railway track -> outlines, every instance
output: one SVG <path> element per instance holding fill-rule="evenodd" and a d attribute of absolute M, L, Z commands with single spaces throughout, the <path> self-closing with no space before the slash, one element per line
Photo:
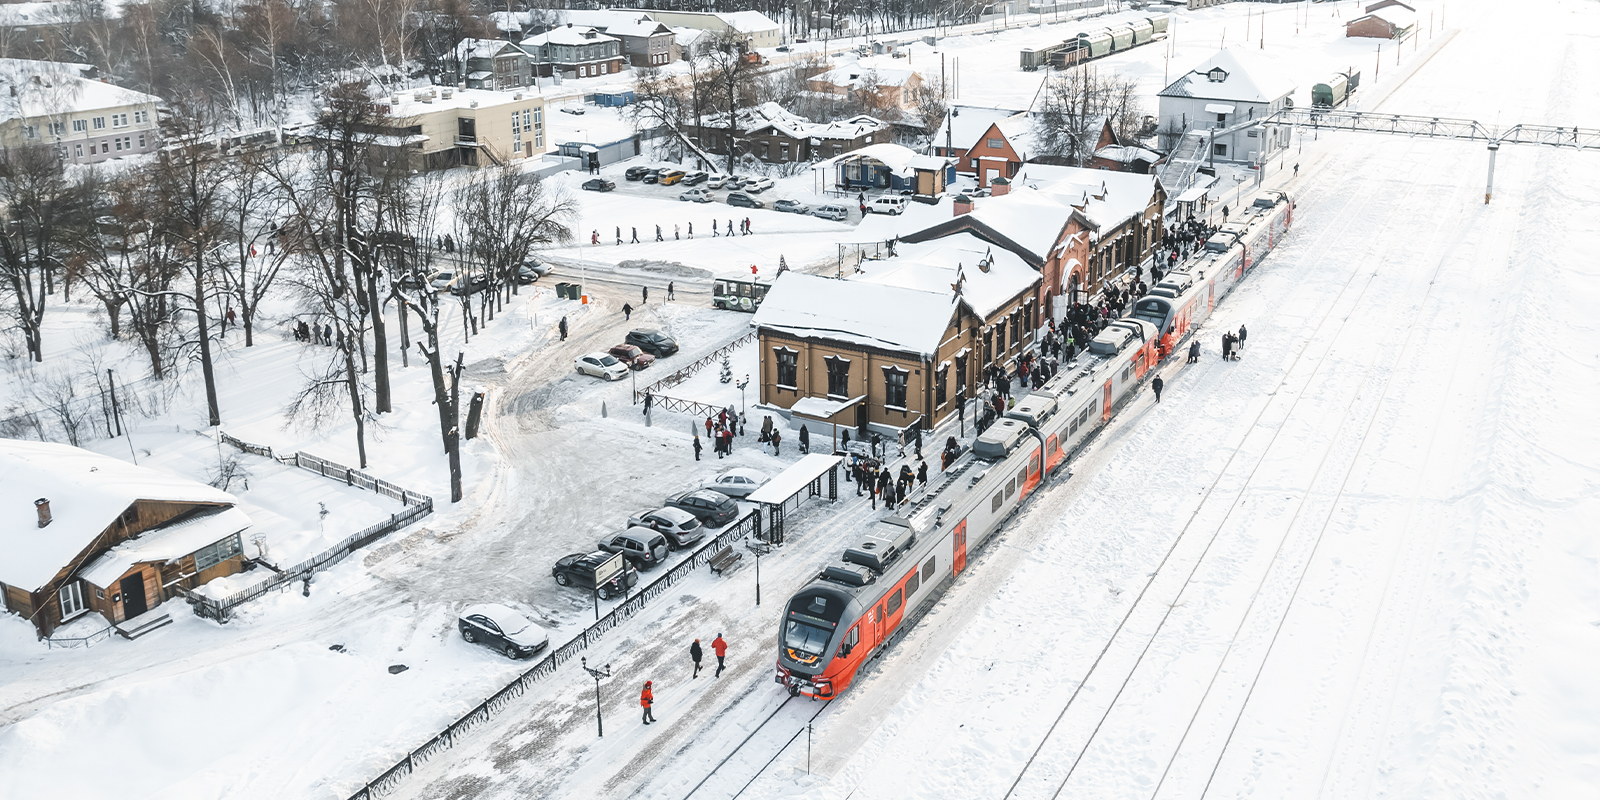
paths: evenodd
<path fill-rule="evenodd" d="M 1258 437 L 1244 436 L 1205 492 L 1188 520 L 1119 623 L 1004 796 L 1061 796 L 1101 733 L 1102 729 L 1194 582 L 1194 578 L 1251 486 L 1261 465 L 1277 454 L 1278 436 L 1296 419 L 1295 411 L 1327 361 L 1319 357 L 1299 391 L 1284 394 L 1297 365 L 1313 353 L 1314 344 L 1326 342 L 1324 353 L 1331 352 L 1351 317 L 1347 310 L 1360 306 L 1379 271 L 1354 270 L 1289 365 L 1270 402 L 1264 404 L 1248 428 L 1257 429 L 1273 410 L 1282 415 L 1262 451 L 1236 488 L 1219 489 L 1235 477 L 1234 465 Z M 1152 796 L 1159 793 L 1198 716 L 1254 609 L 1269 576 L 1273 574 L 1312 492 L 1307 491 L 1283 531 L 1273 555 L 1245 611 L 1180 742 L 1170 758 Z M 1350 422 L 1349 412 L 1363 395 L 1359 388 L 1352 392 L 1337 432 L 1329 439 L 1311 480 L 1314 485 L 1329 465 L 1328 460 Z M 1116 687 L 1099 713 L 1084 709 L 1084 686 Z M 1327 238 L 1350 228 L 1351 197 L 1340 210 L 1341 222 L 1328 228 L 1312 247 L 1324 246 Z M 1215 525 L 1196 524 L 1219 504 L 1225 508 Z M 1365 387 L 1378 372 L 1377 363 L 1369 364 L 1358 387 Z M 1355 454 L 1361 452 L 1374 415 L 1362 430 Z M 1340 494 L 1356 460 L 1351 456 L 1341 481 Z M 1381 240 L 1395 222 L 1390 220 L 1372 241 Z M 1300 566 L 1300 579 L 1311 562 L 1309 556 Z M 1288 604 L 1282 605 L 1278 626 L 1287 615 Z M 1104 689 L 1090 693 L 1097 699 L 1106 696 Z M 1354 299 L 1347 304 L 1344 299 L 1355 289 Z M 1337 508 L 1336 500 L 1321 530 Z M 1064 774 L 1053 768 L 1066 763 Z M 1394 376 L 1391 368 L 1383 390 Z M 1182 573 L 1181 581 L 1174 581 L 1174 573 Z"/>
<path fill-rule="evenodd" d="M 788 696 L 684 796 L 684 800 L 695 798 L 710 798 L 732 800 L 741 796 L 772 764 L 775 760 L 801 737 L 815 720 L 831 705 L 832 700 L 824 701 L 818 707 L 815 701 L 807 702 L 793 696 Z"/>

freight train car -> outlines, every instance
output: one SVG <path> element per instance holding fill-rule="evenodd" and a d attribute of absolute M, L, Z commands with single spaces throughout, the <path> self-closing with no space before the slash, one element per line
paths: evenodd
<path fill-rule="evenodd" d="M 779 626 L 775 680 L 792 694 L 824 699 L 836 697 L 849 686 L 861 668 L 925 613 L 969 564 L 970 554 L 998 533 L 1006 521 L 1087 439 L 1110 419 L 1115 408 L 1158 365 L 1161 352 L 1175 353 L 1181 339 L 1208 318 L 1215 306 L 1282 237 L 1292 222 L 1293 204 L 1280 193 L 1254 204 L 1242 215 L 1243 236 L 1224 252 L 1209 255 L 1166 278 L 1135 304 L 1134 313 L 1107 326 L 1079 358 L 1067 364 L 1039 390 L 1030 393 L 980 436 L 938 479 L 927 495 L 901 516 L 883 516 L 834 564 L 827 566 L 789 599 Z"/>

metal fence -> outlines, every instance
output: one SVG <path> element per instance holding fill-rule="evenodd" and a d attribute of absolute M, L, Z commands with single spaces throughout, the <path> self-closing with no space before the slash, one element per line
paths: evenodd
<path fill-rule="evenodd" d="M 243 451 L 263 456 L 387 496 L 402 502 L 406 508 L 388 519 L 353 534 L 336 545 L 288 569 L 280 570 L 268 579 L 222 599 L 213 599 L 179 589 L 197 615 L 223 623 L 227 622 L 231 609 L 294 581 L 303 579 L 319 569 L 335 564 L 353 552 L 432 513 L 433 501 L 431 497 L 410 491 L 357 470 L 302 452 L 284 456 L 276 456 L 270 447 L 246 442 L 225 433 L 219 433 L 223 442 Z"/>
<path fill-rule="evenodd" d="M 436 755 L 454 746 L 463 735 L 482 724 L 512 701 L 523 695 L 532 684 L 553 674 L 559 666 L 571 660 L 624 621 L 632 617 L 696 569 L 707 564 L 715 553 L 747 536 L 761 537 L 760 512 L 752 511 L 645 588 L 629 597 L 573 639 L 552 651 L 504 687 L 476 706 L 425 743 L 408 753 L 391 767 L 350 796 L 350 800 L 369 800 L 389 792 L 418 767 Z"/>
<path fill-rule="evenodd" d="M 710 364 L 720 362 L 721 358 L 735 349 L 756 339 L 758 331 L 752 330 L 732 340 L 716 350 L 685 366 L 641 390 L 637 389 L 633 391 L 633 404 L 640 404 L 646 394 L 659 395 L 660 391 L 680 384 Z M 659 402 L 661 398 L 657 397 L 655 402 Z"/>
<path fill-rule="evenodd" d="M 110 638 L 115 626 L 108 624 L 105 628 L 82 637 L 45 637 L 44 641 L 47 645 L 47 649 L 58 647 L 66 648 L 87 647 L 91 646 L 94 642 Z"/>

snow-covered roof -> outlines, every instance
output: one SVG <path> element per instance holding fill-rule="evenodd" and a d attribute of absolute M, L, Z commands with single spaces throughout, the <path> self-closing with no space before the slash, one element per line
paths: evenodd
<path fill-rule="evenodd" d="M 810 453 L 746 497 L 746 502 L 769 504 L 776 504 L 784 502 L 805 489 L 813 482 L 843 461 L 843 457 L 829 454 L 817 453 Z"/>
<path fill-rule="evenodd" d="M 1025 160 L 1036 151 L 1037 138 L 1035 120 L 1027 114 L 1020 114 L 995 122 L 994 126 L 1006 139 L 1021 158 Z"/>
<path fill-rule="evenodd" d="M 788 111 L 775 102 L 769 102 L 739 112 L 739 125 L 748 133 L 752 134 L 769 127 L 793 139 L 852 139 L 889 129 L 889 124 L 870 116 L 860 115 L 828 123 L 815 123 L 803 117 Z M 706 125 L 725 125 L 725 114 L 718 118 L 708 118 Z"/>
<path fill-rule="evenodd" d="M 1281 76 L 1281 72 L 1249 56 L 1244 56 L 1232 49 L 1220 51 L 1193 70 L 1183 75 L 1159 93 L 1160 97 L 1178 97 L 1254 103 L 1270 103 L 1292 93 L 1296 88 L 1293 82 Z M 1220 79 L 1212 80 L 1213 73 Z"/>
<path fill-rule="evenodd" d="M 960 298 L 976 316 L 986 318 L 1040 281 L 1040 274 L 1014 253 L 991 244 L 970 233 L 961 233 L 921 243 L 898 243 L 895 258 L 862 262 L 863 275 L 856 280 L 930 292 L 951 294 L 956 284 L 960 284 Z M 979 265 L 988 261 L 987 272 Z"/>
<path fill-rule="evenodd" d="M 237 500 L 229 493 L 201 483 L 67 445 L 0 439 L 0 528 L 0 582 L 30 590 L 40 588 L 88 546 L 134 502 L 141 500 L 233 505 Z M 53 521 L 45 528 L 36 527 L 35 499 L 49 499 Z"/>
<path fill-rule="evenodd" d="M 992 124 L 1023 112 L 1018 109 L 1010 109 L 960 105 L 953 106 L 933 136 L 932 143 L 939 148 L 945 146 L 947 139 L 954 149 L 970 149 Z"/>
<path fill-rule="evenodd" d="M 481 89 L 450 89 L 446 87 L 434 87 L 430 89 L 403 91 L 393 95 L 376 98 L 375 102 L 390 116 L 403 119 L 416 117 L 445 110 L 491 107 L 509 103 L 524 102 L 517 99 L 519 93 L 525 98 L 538 93 L 535 89 L 530 88 L 514 91 L 496 91 Z"/>
<path fill-rule="evenodd" d="M 130 106 L 160 104 L 162 98 L 100 81 L 79 77 L 78 65 L 65 63 L 18 60 L 8 60 L 0 65 L 0 84 L 9 84 L 17 92 L 0 105 L 0 116 L 29 118 L 80 113 Z"/>
<path fill-rule="evenodd" d="M 840 155 L 817 164 L 814 168 L 827 168 L 840 159 L 855 157 L 864 157 L 879 161 L 896 174 L 909 175 L 914 168 L 913 163 L 924 163 L 917 160 L 919 155 L 906 146 L 890 143 L 875 143 Z"/>
<path fill-rule="evenodd" d="M 527 38 L 521 43 L 525 46 L 542 46 L 548 44 L 577 46 L 621 41 L 588 26 L 569 26 L 555 28 L 542 34 Z"/>
<path fill-rule="evenodd" d="M 676 43 L 682 48 L 691 49 L 704 37 L 708 35 L 708 31 L 702 29 L 676 26 L 670 28 L 674 35 Z"/>
<path fill-rule="evenodd" d="M 943 293 L 859 280 L 844 280 L 791 272 L 777 278 L 751 323 L 758 328 L 776 330 L 803 338 L 822 338 L 889 350 L 931 355 L 936 351 L 956 309 L 956 297 L 947 285 Z"/>
<path fill-rule="evenodd" d="M 18 27 L 71 24 L 76 21 L 76 5 L 69 2 L 25 2 L 0 5 L 0 25 L 10 28 Z"/>
<path fill-rule="evenodd" d="M 1347 23 L 1348 27 L 1369 18 L 1376 18 L 1386 22 L 1398 31 L 1410 28 L 1416 25 L 1418 21 L 1417 13 L 1402 6 L 1395 5 L 1378 9 Z"/>
<path fill-rule="evenodd" d="M 462 61 L 475 58 L 486 59 L 491 59 L 510 49 L 512 55 L 526 55 L 515 43 L 499 39 L 465 38 L 458 43 L 453 52 L 455 57 Z"/>
<path fill-rule="evenodd" d="M 1137 146 L 1110 145 L 1096 151 L 1095 155 L 1099 157 L 1126 163 L 1133 161 L 1146 161 L 1154 163 L 1160 160 L 1162 156 L 1158 153 L 1146 148 Z"/>
<path fill-rule="evenodd" d="M 647 37 L 661 33 L 670 33 L 671 30 L 644 11 L 596 10 L 568 10 L 556 12 L 557 18 L 563 22 L 603 29 L 607 35 L 618 36 Z"/>
<path fill-rule="evenodd" d="M 773 31 L 779 29 L 779 25 L 763 13 L 756 11 L 740 11 L 736 12 L 721 12 L 716 15 L 735 30 L 747 34 Z"/>
<path fill-rule="evenodd" d="M 1014 194 L 1018 193 L 1018 185 L 1051 195 L 1072 206 L 1082 206 L 1083 215 L 1100 230 L 1115 228 L 1124 221 L 1145 211 L 1155 193 L 1157 184 L 1155 175 L 1120 172 L 1105 170 L 1033 164 L 1027 164 L 1012 181 Z"/>
<path fill-rule="evenodd" d="M 876 86 L 904 86 L 917 73 L 910 69 L 877 66 L 864 63 L 858 63 L 834 68 L 815 76 L 811 80 L 853 90 L 862 88 L 870 76 Z"/>
<path fill-rule="evenodd" d="M 235 506 L 198 515 L 123 542 L 105 553 L 79 572 L 79 577 L 100 588 L 108 588 L 135 564 L 149 562 L 169 562 L 183 557 L 250 527 L 251 521 L 244 511 Z"/>

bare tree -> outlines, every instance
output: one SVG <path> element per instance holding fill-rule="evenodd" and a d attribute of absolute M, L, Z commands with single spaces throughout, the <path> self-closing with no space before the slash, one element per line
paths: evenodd
<path fill-rule="evenodd" d="M 73 248 L 80 265 L 79 271 L 92 292 L 105 305 L 114 339 L 130 331 L 145 350 L 154 378 L 166 378 L 168 353 L 176 347 L 172 325 L 176 304 L 170 292 L 182 272 L 175 240 L 159 233 L 158 205 L 152 187 L 143 170 L 131 172 L 104 187 L 101 193 L 108 201 L 96 209 L 96 216 L 103 222 L 85 231 L 74 241 Z M 125 313 L 128 321 L 126 327 L 120 324 Z"/>
<path fill-rule="evenodd" d="M 1053 74 L 1046 83 L 1039 122 L 1042 154 L 1061 158 L 1070 166 L 1086 166 L 1093 157 L 1103 126 L 1109 123 L 1120 141 L 1125 135 L 1129 142 L 1138 133 L 1144 117 L 1138 103 L 1136 84 L 1130 79 L 1101 75 L 1094 67 L 1086 65 Z"/>
<path fill-rule="evenodd" d="M 284 212 L 280 186 L 265 169 L 266 157 L 263 153 L 245 152 L 228 163 L 229 179 L 223 201 L 230 258 L 218 258 L 219 272 L 233 300 L 237 303 L 243 327 L 245 348 L 253 346 L 255 320 L 262 301 L 267 295 L 289 254 L 288 249 L 278 247 L 278 222 Z"/>
<path fill-rule="evenodd" d="M 62 267 L 62 244 L 71 238 L 73 227 L 87 225 L 88 202 L 81 185 L 68 180 L 54 151 L 43 144 L 0 150 L 0 222 L 0 294 L 24 340 L 28 357 L 37 363 L 43 360 L 42 326 L 55 272 Z"/>
<path fill-rule="evenodd" d="M 565 195 L 547 193 L 543 183 L 535 176 L 522 172 L 519 166 L 507 165 L 481 170 L 471 176 L 454 194 L 455 217 L 458 221 L 457 241 L 461 244 L 464 265 L 469 274 L 474 268 L 488 280 L 483 301 L 486 319 L 493 319 L 492 297 L 516 291 L 517 270 L 536 249 L 573 240 L 567 223 L 576 216 L 576 204 Z"/>

